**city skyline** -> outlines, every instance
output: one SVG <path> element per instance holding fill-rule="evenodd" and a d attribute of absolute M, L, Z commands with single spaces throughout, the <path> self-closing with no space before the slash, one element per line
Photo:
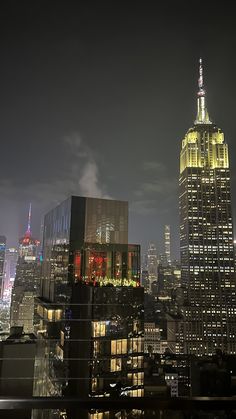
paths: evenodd
<path fill-rule="evenodd" d="M 34 235 L 39 236 L 41 220 L 45 213 L 57 203 L 71 194 L 97 196 L 128 200 L 130 204 L 130 241 L 141 243 L 143 250 L 150 241 L 158 242 L 162 236 L 162 229 L 165 224 L 172 226 L 173 257 L 179 255 L 178 218 L 178 166 L 179 142 L 187 126 L 194 120 L 195 112 L 194 98 L 197 87 L 197 62 L 201 55 L 204 61 L 212 117 L 225 132 L 232 151 L 232 164 L 236 149 L 234 138 L 234 107 L 235 85 L 233 81 L 235 66 L 234 50 L 235 40 L 229 8 L 223 12 L 216 6 L 212 9 L 206 5 L 203 19 L 193 16 L 189 9 L 180 5 L 171 13 L 163 6 L 156 10 L 126 7 L 123 13 L 113 13 L 112 8 L 104 8 L 104 4 L 92 11 L 83 6 L 73 6 L 64 13 L 63 7 L 59 5 L 52 11 L 52 7 L 43 2 L 26 10 L 17 6 L 11 10 L 5 7 L 4 36 L 1 43 L 3 63 L 0 80 L 4 80 L 1 98 L 1 106 L 3 119 L 0 134 L 3 139 L 2 151 L 5 157 L 2 169 L 3 174 L 1 184 L 0 232 L 8 237 L 8 246 L 15 245 L 24 228 L 25 213 L 28 203 L 32 201 Z M 234 163 L 232 165 L 232 190 L 235 185 Z M 40 25 L 44 11 L 47 17 L 42 30 Z M 198 24 L 198 32 L 190 30 L 193 24 Z M 221 32 L 212 30 L 220 22 Z M 122 158 L 126 148 L 126 159 Z"/>
<path fill-rule="evenodd" d="M 189 1 L 145 3 L 141 2 L 81 2 L 13 1 L 0 4 L 1 25 L 0 48 L 1 111 L 0 248 L 0 406 L 5 416 L 29 419 L 135 419 L 143 418 L 172 419 L 232 418 L 236 410 L 236 160 L 235 96 L 236 50 L 235 12 L 232 4 L 198 3 Z"/>

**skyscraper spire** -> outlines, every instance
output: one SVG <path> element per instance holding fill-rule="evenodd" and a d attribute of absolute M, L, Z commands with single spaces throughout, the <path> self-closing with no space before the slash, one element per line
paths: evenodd
<path fill-rule="evenodd" d="M 29 209 L 28 218 L 28 222 L 26 234 L 29 236 L 31 235 L 31 208 L 32 206 L 30 202 Z"/>
<path fill-rule="evenodd" d="M 199 61 L 199 69 L 198 88 L 199 86 L 197 101 L 197 117 L 195 123 L 196 124 L 211 124 L 208 113 L 206 105 L 206 94 L 204 86 L 203 71 L 202 58 L 200 58 Z"/>
<path fill-rule="evenodd" d="M 200 58 L 199 61 L 199 75 L 198 84 L 199 88 L 198 95 L 201 96 L 205 96 L 204 86 L 203 79 L 203 73 L 202 58 Z"/>

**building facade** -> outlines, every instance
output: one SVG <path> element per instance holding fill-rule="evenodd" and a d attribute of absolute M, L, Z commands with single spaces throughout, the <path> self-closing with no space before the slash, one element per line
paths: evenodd
<path fill-rule="evenodd" d="M 35 386 L 35 395 L 70 395 L 83 397 L 94 396 L 102 397 L 111 395 L 142 396 L 143 389 L 143 289 L 140 285 L 140 246 L 128 244 L 128 202 L 72 196 L 46 215 L 44 225 L 42 281 L 41 296 L 37 301 L 37 309 L 40 322 L 38 333 L 41 342 L 38 355 L 39 375 L 44 378 Z M 97 418 L 98 413 L 90 413 L 90 418 Z M 101 411 L 99 418 L 104 416 Z"/>
<path fill-rule="evenodd" d="M 36 337 L 32 334 L 24 334 L 21 327 L 17 328 L 12 328 L 11 333 L 1 336 L 0 345 L 0 396 L 2 397 L 23 398 L 32 397 L 34 377 L 34 366 L 36 347 Z M 22 419 L 31 419 L 31 411 L 26 409 L 18 411 L 17 418 Z M 12 419 L 15 415 L 11 412 L 3 411 L 0 415 L 6 419 Z"/>
<path fill-rule="evenodd" d="M 165 251 L 166 261 L 168 265 L 171 265 L 171 238 L 170 227 L 169 225 L 165 225 L 164 232 L 164 241 Z"/>
<path fill-rule="evenodd" d="M 5 258 L 6 250 L 6 237 L 4 236 L 0 236 L 0 299 L 4 298 L 3 297 L 4 279 Z"/>
<path fill-rule="evenodd" d="M 13 248 L 7 248 L 6 250 L 5 265 L 5 273 L 3 291 L 3 301 L 9 304 L 11 299 L 12 288 L 15 278 L 17 261 L 18 259 L 18 251 L 16 248 L 12 247 Z"/>
<path fill-rule="evenodd" d="M 149 289 L 149 293 L 153 292 L 152 291 L 152 283 L 157 281 L 158 277 L 157 278 L 158 266 L 158 260 L 157 251 L 156 247 L 154 243 L 150 243 L 149 246 L 147 254 L 147 265 L 148 275 Z"/>
<path fill-rule="evenodd" d="M 160 326 L 154 322 L 145 322 L 144 325 L 144 350 L 145 354 L 151 354 L 155 353 L 162 354 L 164 353 L 167 347 L 167 340 L 163 340 L 161 334 Z"/>
<path fill-rule="evenodd" d="M 203 75 L 202 63 L 200 59 L 199 74 L 199 88 L 197 100 L 198 109 L 195 123 L 188 131 L 183 140 L 180 158 L 180 235 L 181 257 L 181 274 L 182 282 L 185 292 L 184 304 L 185 326 L 185 351 L 198 354 L 213 353 L 215 348 L 219 347 L 230 353 L 235 353 L 235 275 L 232 214 L 231 205 L 230 178 L 228 147 L 225 141 L 223 132 L 210 119 L 207 111 Z"/>

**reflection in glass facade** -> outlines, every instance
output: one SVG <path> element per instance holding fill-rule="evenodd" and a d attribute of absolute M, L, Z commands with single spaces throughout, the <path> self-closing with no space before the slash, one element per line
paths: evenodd
<path fill-rule="evenodd" d="M 86 203 L 85 230 L 84 237 L 84 241 L 90 243 L 97 243 L 106 244 L 110 243 L 117 244 L 128 244 L 128 207 L 127 203 L 103 199 L 95 199 L 87 198 Z"/>
<path fill-rule="evenodd" d="M 91 198 L 86 198 L 73 196 L 45 215 L 43 246 L 43 258 L 41 296 L 37 301 L 37 314 L 40 324 L 37 331 L 39 338 L 38 353 L 35 374 L 42 379 L 35 382 L 34 395 L 70 395 L 84 397 L 91 395 L 107 396 L 143 394 L 143 289 L 140 285 L 140 246 L 128 244 L 128 202 Z M 94 417 L 92 411 L 89 417 Z"/>
<path fill-rule="evenodd" d="M 198 115 L 194 126 L 187 133 L 182 142 L 182 148 L 180 158 L 180 230 L 181 252 L 181 269 L 182 283 L 185 288 L 185 351 L 201 354 L 206 353 L 212 354 L 217 346 L 230 353 L 235 353 L 236 349 L 235 340 L 235 316 L 236 312 L 234 251 L 233 242 L 233 230 L 231 204 L 229 162 L 227 145 L 224 141 L 224 133 L 210 121 L 205 104 L 205 93 L 203 85 L 199 85 L 198 100 Z M 200 80 L 202 84 L 202 71 L 200 62 Z"/>

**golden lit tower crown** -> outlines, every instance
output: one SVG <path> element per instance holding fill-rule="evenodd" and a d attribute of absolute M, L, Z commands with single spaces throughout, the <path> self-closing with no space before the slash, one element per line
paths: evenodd
<path fill-rule="evenodd" d="M 224 134 L 219 128 L 210 121 L 206 105 L 206 94 L 203 81 L 203 71 L 202 60 L 200 57 L 199 64 L 199 75 L 198 84 L 199 88 L 197 98 L 197 117 L 192 128 L 189 129 L 182 141 L 182 147 L 180 159 L 180 173 L 182 173 L 186 167 L 211 168 L 211 169 L 218 168 L 229 168 L 228 147 L 224 140 Z"/>

